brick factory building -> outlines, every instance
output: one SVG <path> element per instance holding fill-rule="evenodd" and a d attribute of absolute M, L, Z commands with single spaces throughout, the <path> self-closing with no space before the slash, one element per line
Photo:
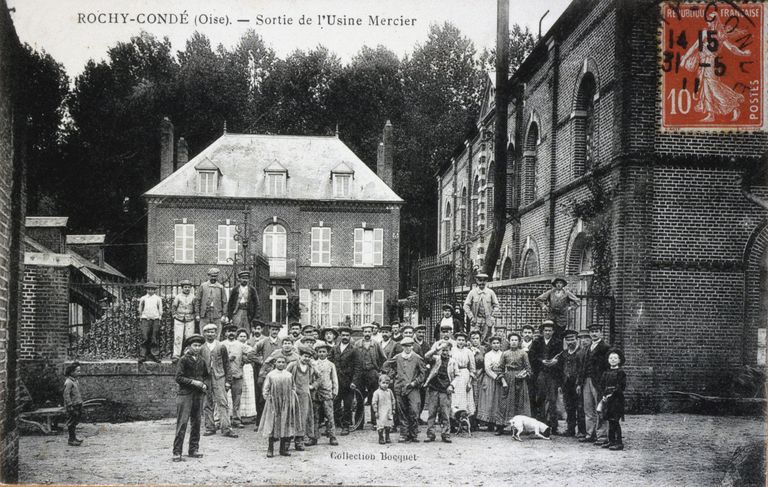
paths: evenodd
<path fill-rule="evenodd" d="M 230 273 L 233 260 L 242 249 L 234 238 L 238 224 L 243 225 L 244 211 L 249 211 L 250 253 L 256 249 L 269 259 L 271 291 L 264 316 L 277 322 L 287 322 L 291 296 L 298 296 L 302 322 L 325 326 L 349 319 L 356 325 L 369 321 L 389 322 L 388 309 L 398 298 L 399 268 L 399 229 L 401 200 L 392 190 L 392 125 L 387 123 L 379 149 L 378 174 L 371 170 L 336 136 L 300 136 L 233 134 L 226 133 L 190 161 L 186 162 L 186 148 L 182 149 L 182 166 L 173 172 L 172 127 L 166 119 L 164 123 L 161 175 L 166 178 L 145 194 L 148 204 L 148 280 L 204 279 L 207 269 L 214 266 Z"/>
<path fill-rule="evenodd" d="M 507 167 L 497 167 L 493 160 L 493 83 L 489 81 L 477 130 L 439 173 L 438 246 L 442 259 L 452 259 L 463 248 L 475 266 L 482 266 L 492 221 L 493 171 L 507 171 L 507 211 L 511 214 L 495 275 L 495 286 L 515 286 L 564 274 L 573 290 L 585 294 L 598 285 L 615 299 L 614 343 L 625 351 L 630 397 L 637 409 L 659 409 L 668 390 L 728 396 L 737 373 L 745 365 L 764 366 L 768 317 L 768 235 L 766 165 L 765 15 L 764 4 L 741 4 L 741 12 L 725 4 L 683 4 L 678 12 L 658 2 L 621 0 L 573 1 L 510 79 Z M 732 93 L 733 106 L 723 110 L 723 101 L 709 98 L 713 90 Z M 709 30 L 718 43 L 696 38 L 696 33 Z M 727 25 L 739 27 L 738 36 L 729 37 Z M 712 63 L 722 83 L 711 80 Z"/>

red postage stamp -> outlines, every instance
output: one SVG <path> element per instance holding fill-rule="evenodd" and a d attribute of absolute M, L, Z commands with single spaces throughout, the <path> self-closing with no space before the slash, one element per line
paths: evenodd
<path fill-rule="evenodd" d="M 762 131 L 768 128 L 766 112 L 766 40 L 768 29 L 766 19 L 765 2 L 738 2 L 722 0 L 703 2 L 663 1 L 660 43 L 660 54 L 662 107 L 661 129 L 667 131 L 692 130 Z"/>

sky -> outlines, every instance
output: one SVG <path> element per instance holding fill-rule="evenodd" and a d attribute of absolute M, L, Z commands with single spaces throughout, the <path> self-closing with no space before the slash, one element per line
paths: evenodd
<path fill-rule="evenodd" d="M 196 29 L 208 36 L 214 46 L 221 44 L 228 48 L 233 47 L 248 28 L 253 29 L 283 58 L 296 49 L 308 50 L 322 43 L 347 63 L 365 44 L 371 47 L 384 45 L 401 57 L 412 52 L 415 46 L 426 41 L 431 24 L 449 21 L 474 42 L 478 52 L 495 45 L 496 1 L 487 0 L 220 0 L 213 2 L 205 0 L 7 0 L 19 38 L 38 50 L 45 50 L 64 65 L 70 77 L 79 74 L 89 59 L 102 60 L 110 47 L 144 30 L 159 37 L 168 36 L 175 52 L 184 49 L 185 42 Z M 538 31 L 539 18 L 549 11 L 542 24 L 542 33 L 546 33 L 571 0 L 510 0 L 510 24 L 527 25 L 535 35 Z M 332 16 L 344 21 L 348 25 L 328 25 Z M 371 25 L 376 20 L 392 25 Z M 312 23 L 301 23 L 302 17 Z"/>

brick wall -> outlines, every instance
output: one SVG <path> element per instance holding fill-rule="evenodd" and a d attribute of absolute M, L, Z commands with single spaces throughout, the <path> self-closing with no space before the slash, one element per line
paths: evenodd
<path fill-rule="evenodd" d="M 24 151 L 20 149 L 24 141 L 23 122 L 25 118 L 17 97 L 18 81 L 15 77 L 17 57 L 20 53 L 20 44 L 15 32 L 5 0 L 0 0 L 0 419 L 0 482 L 12 483 L 18 480 L 18 434 L 16 419 L 18 411 L 17 400 L 17 326 L 19 318 L 19 301 L 23 227 L 25 216 Z"/>
<path fill-rule="evenodd" d="M 69 274 L 69 267 L 48 267 L 28 265 L 24 269 L 23 290 L 21 304 L 21 317 L 19 329 L 19 359 L 21 363 L 34 362 L 48 362 L 56 364 L 62 364 L 67 356 L 68 338 Z"/>
<path fill-rule="evenodd" d="M 135 362 L 104 361 L 100 362 L 81 362 L 81 374 L 80 382 L 83 399 L 106 398 L 109 402 L 108 406 L 95 411 L 92 420 L 105 421 L 145 420 L 175 417 L 176 411 L 176 394 L 178 387 L 175 381 L 175 365 L 168 363 L 139 365 Z"/>

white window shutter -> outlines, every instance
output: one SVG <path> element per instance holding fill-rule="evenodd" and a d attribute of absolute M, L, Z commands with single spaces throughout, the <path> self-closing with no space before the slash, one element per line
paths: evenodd
<path fill-rule="evenodd" d="M 311 231 L 311 265 L 318 265 L 320 260 L 320 249 L 321 243 L 320 236 L 322 229 L 313 227 Z"/>
<path fill-rule="evenodd" d="M 321 263 L 327 265 L 331 265 L 331 239 L 332 233 L 330 228 L 324 228 L 320 230 L 324 233 L 324 240 L 321 244 L 321 251 L 325 251 L 322 254 Z"/>
<path fill-rule="evenodd" d="M 373 320 L 380 324 L 384 324 L 383 316 L 384 314 L 384 294 L 383 290 L 373 290 Z"/>
<path fill-rule="evenodd" d="M 337 324 L 343 320 L 345 316 L 342 316 L 342 290 L 333 289 L 330 293 L 331 305 L 331 324 L 332 326 Z"/>
<path fill-rule="evenodd" d="M 364 232 L 362 228 L 354 228 L 354 265 L 358 266 L 362 265 L 363 261 L 363 232 Z"/>
<path fill-rule="evenodd" d="M 189 262 L 193 263 L 195 262 L 195 243 L 196 231 L 196 227 L 193 223 L 191 226 L 192 232 L 192 243 L 190 251 L 191 254 Z"/>
<path fill-rule="evenodd" d="M 299 289 L 299 300 L 301 308 L 301 321 L 302 325 L 310 324 L 311 320 L 311 293 L 309 289 Z"/>
<path fill-rule="evenodd" d="M 353 308 L 353 294 L 352 290 L 341 290 L 342 300 L 342 319 L 343 321 L 348 315 L 351 321 L 352 320 Z"/>
<path fill-rule="evenodd" d="M 374 265 L 383 265 L 383 229 L 379 228 L 375 228 L 373 231 L 374 241 L 373 245 L 373 249 Z"/>

